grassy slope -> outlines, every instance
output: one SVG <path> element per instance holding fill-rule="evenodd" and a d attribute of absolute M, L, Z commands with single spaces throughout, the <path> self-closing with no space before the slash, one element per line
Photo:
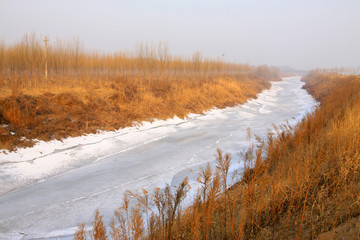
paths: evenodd
<path fill-rule="evenodd" d="M 258 147 L 256 151 L 251 148 L 244 156 L 246 168 L 243 180 L 235 185 L 228 191 L 224 191 L 227 156 L 218 151 L 217 160 L 217 171 L 204 170 L 199 179 L 202 185 L 194 205 L 184 210 L 179 208 L 185 192 L 186 180 L 175 189 L 166 188 L 164 192 L 157 191 L 153 200 L 149 202 L 147 192 L 128 195 L 135 197 L 139 203 L 134 210 L 127 209 L 126 200 L 115 213 L 115 217 L 107 236 L 113 239 L 126 239 L 130 237 L 137 239 L 360 239 L 360 233 L 360 106 L 360 77 L 317 74 L 310 74 L 303 78 L 306 83 L 305 88 L 322 104 L 314 113 L 309 115 L 294 129 L 284 126 L 278 128 L 279 137 L 275 137 L 271 132 L 266 139 L 257 139 Z M 89 235 L 103 237 L 107 232 L 98 212 L 93 223 L 94 229 Z M 159 210 L 146 219 L 139 214 L 153 204 Z M 85 239 L 84 225 L 80 226 L 75 239 Z M 149 222 L 148 235 L 144 236 L 144 222 Z M 249 168 L 250 164 L 255 164 L 255 168 Z"/>
<path fill-rule="evenodd" d="M 198 214 L 203 223 L 210 222 L 210 227 L 206 230 L 200 229 L 199 238 L 222 239 L 360 239 L 360 233 L 360 123 L 360 77 L 317 74 L 309 74 L 303 79 L 306 83 L 305 87 L 321 104 L 320 108 L 314 113 L 308 116 L 293 130 L 285 126 L 276 129 L 280 135 L 276 138 L 270 133 L 266 140 L 259 140 L 257 152 L 250 151 L 244 156 L 247 163 L 255 163 L 255 168 L 246 170 L 244 179 L 225 194 L 220 195 L 214 206 L 212 211 L 207 202 L 196 206 L 191 211 L 194 217 Z M 201 212 L 208 212 L 212 218 L 207 217 Z M 182 231 L 188 232 L 184 227 Z M 223 207 L 226 200 L 227 206 Z M 266 152 L 266 156 L 261 155 Z"/>
<path fill-rule="evenodd" d="M 342 230 L 343 237 L 347 239 L 358 239 L 360 230 L 359 220 L 360 210 L 360 123 L 360 77 L 314 74 L 310 74 L 303 79 L 306 83 L 305 87 L 317 100 L 321 102 L 321 106 L 315 113 L 308 116 L 295 128 L 295 132 L 286 131 L 277 138 L 273 138 L 270 134 L 266 141 L 262 141 L 260 151 L 268 153 L 267 157 L 255 157 L 256 167 L 245 173 L 246 178 L 231 192 L 231 196 L 238 196 L 235 201 L 239 212 L 245 213 L 242 219 L 239 215 L 236 223 L 243 221 L 239 230 L 245 239 L 317 239 L 340 239 L 333 229 L 341 229 L 343 225 L 352 226 L 352 230 L 348 232 Z"/>
<path fill-rule="evenodd" d="M 65 87 L 51 87 L 47 89 L 24 90 L 15 96 L 4 94 L 0 99 L 0 149 L 13 149 L 19 146 L 31 146 L 34 139 L 44 140 L 59 139 L 69 136 L 76 136 L 86 133 L 93 133 L 99 130 L 112 130 L 132 125 L 134 121 L 139 122 L 146 120 L 171 118 L 175 115 L 182 117 L 189 113 L 199 113 L 214 107 L 233 106 L 244 102 L 249 98 L 253 98 L 258 93 L 270 86 L 269 82 L 254 74 L 244 74 L 225 78 L 172 81 L 168 80 L 160 81 L 154 81 L 149 84 L 142 84 L 124 80 L 120 82 L 106 82 L 101 86 L 89 83 L 79 88 Z"/>

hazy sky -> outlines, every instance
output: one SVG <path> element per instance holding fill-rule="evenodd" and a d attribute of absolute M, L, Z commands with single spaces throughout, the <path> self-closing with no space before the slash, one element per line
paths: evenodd
<path fill-rule="evenodd" d="M 301 69 L 309 69 L 319 67 L 360 66 L 360 0 L 191 0 L 78 0 L 0 0 L 0 38 L 9 43 L 20 39 L 24 34 L 35 31 L 38 35 L 47 36 L 52 40 L 58 38 L 69 40 L 78 36 L 87 48 L 106 51 L 133 49 L 136 43 L 143 41 L 155 42 L 166 41 L 172 53 L 187 56 L 198 50 L 205 56 L 218 57 L 224 53 L 226 61 L 246 62 L 251 64 L 288 65 Z"/>

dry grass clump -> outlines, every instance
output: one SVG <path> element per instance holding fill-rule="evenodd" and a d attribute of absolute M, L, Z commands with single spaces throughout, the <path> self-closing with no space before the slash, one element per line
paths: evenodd
<path fill-rule="evenodd" d="M 31 146 L 35 138 L 40 140 L 61 139 L 68 136 L 76 136 L 86 133 L 92 133 L 98 130 L 113 130 L 146 120 L 171 118 L 175 115 L 183 117 L 190 113 L 199 113 L 214 107 L 234 106 L 256 96 L 257 93 L 270 86 L 269 80 L 280 80 L 279 70 L 265 66 L 251 67 L 246 64 L 223 63 L 218 59 L 203 58 L 199 52 L 188 58 L 171 56 L 165 43 L 154 44 L 142 43 L 132 52 L 119 52 L 111 54 L 102 54 L 86 51 L 78 39 L 68 42 L 57 40 L 50 42 L 46 58 L 42 42 L 35 34 L 27 35 L 19 42 L 8 46 L 0 41 L 0 148 L 13 150 L 19 146 Z M 47 58 L 47 76 L 44 75 Z"/>
<path fill-rule="evenodd" d="M 316 74 L 310 74 L 304 78 L 305 86 L 321 103 L 321 107 L 314 113 L 309 115 L 294 129 L 284 126 L 277 129 L 278 137 L 274 137 L 270 132 L 266 140 L 259 141 L 259 147 L 256 153 L 247 156 L 255 156 L 255 168 L 246 171 L 244 181 L 238 184 L 247 187 L 247 194 L 241 191 L 240 195 L 255 194 L 249 197 L 251 204 L 246 207 L 248 219 L 243 229 L 239 229 L 246 239 L 312 239 L 317 237 L 320 233 L 328 231 L 360 215 L 359 194 L 360 150 L 360 81 L 360 77 Z M 262 153 L 266 153 L 265 158 Z"/>
<path fill-rule="evenodd" d="M 155 118 L 160 119 L 170 118 L 174 116 L 184 117 L 189 113 L 199 113 L 214 107 L 221 108 L 227 106 L 233 106 L 244 102 L 249 98 L 254 97 L 263 89 L 269 87 L 269 82 L 254 75 L 245 74 L 226 78 L 217 78 L 209 80 L 197 80 L 196 82 L 184 80 L 175 82 L 170 80 L 154 81 L 149 85 L 141 85 L 126 81 L 104 84 L 100 87 L 90 86 L 86 88 L 56 88 L 43 91 L 37 90 L 24 91 L 21 95 L 0 98 L 0 148 L 13 149 L 18 146 L 31 146 L 31 139 L 47 140 L 64 138 L 68 136 L 76 136 L 86 133 L 93 133 L 99 130 L 112 130 L 132 125 L 133 122 L 150 121 Z"/>
<path fill-rule="evenodd" d="M 359 221 L 360 207 L 360 77 L 317 74 L 311 74 L 304 77 L 305 87 L 322 103 L 314 113 L 308 115 L 294 128 L 285 125 L 276 128 L 277 134 L 270 132 L 266 139 L 257 138 L 257 147 L 251 146 L 248 151 L 242 154 L 245 165 L 245 171 L 242 180 L 227 190 L 227 167 L 232 158 L 218 150 L 216 157 L 218 167 L 213 171 L 209 166 L 202 171 L 198 180 L 201 186 L 193 203 L 190 207 L 183 209 L 179 207 L 186 192 L 186 181 L 174 189 L 156 190 L 153 198 L 146 193 L 134 195 L 139 203 L 133 212 L 126 207 L 122 207 L 119 211 L 123 211 L 117 228 L 112 228 L 112 239 L 319 239 L 360 239 Z M 149 223 L 141 226 L 134 224 L 131 218 L 142 218 L 137 221 Z M 139 229 L 140 235 L 129 229 Z M 113 238 L 118 233 L 122 234 L 120 238 Z M 149 214 L 138 214 L 143 211 Z M 120 216 L 118 212 L 114 216 Z"/>

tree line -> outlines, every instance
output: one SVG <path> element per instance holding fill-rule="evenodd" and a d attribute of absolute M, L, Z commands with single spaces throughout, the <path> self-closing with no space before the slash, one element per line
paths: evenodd
<path fill-rule="evenodd" d="M 103 53 L 87 50 L 78 37 L 68 41 L 57 39 L 50 39 L 46 53 L 44 39 L 35 34 L 25 34 L 21 40 L 11 44 L 6 44 L 0 40 L 0 82 L 3 87 L 11 87 L 16 86 L 28 89 L 56 85 L 63 85 L 80 86 L 86 84 L 89 80 L 100 81 L 130 79 L 142 84 L 149 84 L 153 81 L 158 81 L 184 79 L 194 80 L 211 78 L 215 77 L 242 73 L 257 72 L 261 74 L 263 70 L 249 65 L 224 62 L 220 57 L 216 58 L 203 57 L 201 53 L 197 52 L 188 57 L 172 55 L 166 42 L 151 43 L 145 42 L 138 43 L 133 51 L 116 51 L 112 53 Z M 45 61 L 47 61 L 47 67 L 48 77 L 45 79 Z M 266 66 L 260 66 L 269 72 L 270 68 Z M 270 73 L 277 77 L 279 73 Z"/>

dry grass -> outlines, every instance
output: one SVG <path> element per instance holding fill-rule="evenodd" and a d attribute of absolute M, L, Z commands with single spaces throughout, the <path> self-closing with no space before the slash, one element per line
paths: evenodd
<path fill-rule="evenodd" d="M 76 136 L 86 133 L 93 133 L 99 130 L 112 130 L 132 125 L 133 122 L 150 121 L 155 118 L 160 119 L 170 118 L 174 116 L 184 117 L 189 113 L 199 113 L 214 107 L 232 106 L 244 102 L 249 98 L 254 97 L 263 89 L 269 87 L 269 82 L 255 75 L 245 75 L 208 80 L 186 81 L 154 81 L 149 85 L 141 85 L 123 81 L 121 82 L 103 84 L 101 87 L 89 86 L 85 88 L 68 88 L 32 89 L 15 96 L 0 97 L 0 123 L 1 139 L 0 148 L 13 149 L 18 146 L 30 146 L 33 139 L 45 140 L 60 139 L 70 136 Z"/>
<path fill-rule="evenodd" d="M 306 88 L 322 103 L 314 113 L 309 115 L 293 129 L 287 126 L 279 126 L 277 138 L 271 132 L 266 139 L 257 139 L 257 148 L 250 147 L 248 152 L 243 154 L 246 165 L 243 179 L 229 190 L 223 191 L 226 184 L 226 159 L 230 161 L 230 156 L 224 155 L 219 150 L 217 156 L 217 170 L 204 169 L 198 179 L 202 187 L 192 206 L 186 209 L 174 211 L 176 204 L 181 204 L 181 200 L 185 193 L 186 182 L 172 191 L 168 188 L 163 191 L 157 190 L 154 199 L 148 203 L 155 206 L 158 212 L 151 212 L 151 216 L 142 215 L 143 221 L 150 221 L 148 235 L 142 235 L 139 239 L 359 239 L 360 193 L 360 86 L 360 78 L 352 76 L 341 76 L 325 74 L 310 74 L 304 78 Z M 130 222 L 123 221 L 124 230 Z M 135 239 L 135 232 L 127 236 Z M 82 236 L 80 227 L 78 235 Z"/>
<path fill-rule="evenodd" d="M 184 117 L 189 113 L 199 113 L 214 107 L 234 106 L 256 96 L 257 93 L 270 86 L 269 80 L 278 80 L 280 76 L 278 70 L 265 66 L 253 67 L 243 64 L 222 63 L 219 59 L 205 59 L 197 52 L 191 58 L 172 56 L 168 51 L 167 45 L 163 42 L 157 45 L 144 43 L 138 45 L 134 52 L 119 52 L 112 54 L 101 54 L 85 50 L 78 39 L 68 42 L 52 41 L 48 50 L 48 79 L 44 77 L 45 58 L 41 40 L 35 34 L 25 35 L 20 42 L 7 46 L 0 41 L 0 149 L 13 150 L 17 147 L 31 146 L 34 139 L 44 140 L 61 139 L 70 136 L 76 136 L 86 133 L 93 133 L 99 130 L 112 130 L 131 125 L 135 122 L 150 121 L 155 118 L 164 119 L 175 116 Z"/>

